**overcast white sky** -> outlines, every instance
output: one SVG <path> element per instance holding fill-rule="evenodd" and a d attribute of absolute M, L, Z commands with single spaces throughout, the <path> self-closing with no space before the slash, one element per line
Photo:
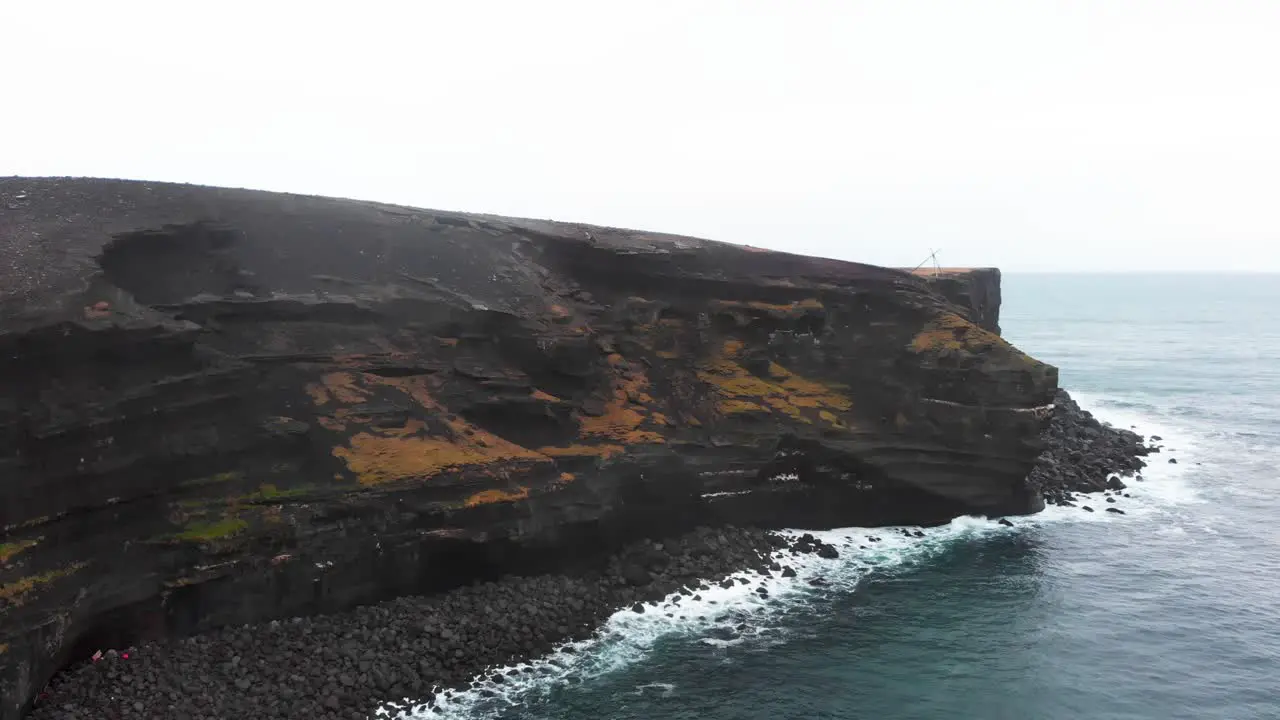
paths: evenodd
<path fill-rule="evenodd" d="M 430 207 L 592 222 L 660 230 L 889 265 L 915 265 L 934 247 L 949 265 L 997 265 L 1007 270 L 1280 270 L 1280 0 L 740 0 L 311 2 L 0 1 L 0 175 L 90 175 L 176 181 L 354 197 Z"/>

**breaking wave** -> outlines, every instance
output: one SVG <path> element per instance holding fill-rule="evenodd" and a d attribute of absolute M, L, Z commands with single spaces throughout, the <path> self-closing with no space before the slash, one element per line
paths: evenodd
<path fill-rule="evenodd" d="M 1164 421 L 1165 415 L 1146 403 L 1118 401 L 1072 393 L 1081 406 L 1118 428 L 1133 428 L 1147 436 L 1159 435 L 1165 450 L 1151 457 L 1140 481 L 1129 481 L 1125 496 L 1109 507 L 1099 498 L 1080 499 L 1082 507 L 1051 507 L 1034 516 L 1009 519 L 1010 526 L 982 517 L 962 517 L 940 527 L 848 528 L 810 533 L 840 550 L 840 558 L 826 560 L 815 555 L 792 556 L 781 551 L 776 558 L 796 571 L 793 578 L 775 572 L 766 577 L 754 572 L 737 573 L 730 588 L 715 584 L 691 597 L 672 595 L 640 614 L 626 608 L 613 614 L 591 639 L 564 644 L 538 661 L 490 670 L 466 688 L 441 691 L 428 700 L 406 699 L 386 704 L 375 716 L 392 720 L 494 720 L 525 715 L 522 710 L 567 687 L 587 683 L 628 667 L 649 657 L 660 642 L 685 641 L 726 648 L 747 643 L 765 647 L 787 641 L 784 617 L 833 593 L 851 592 L 872 574 L 926 561 L 962 541 L 1004 533 L 1018 533 L 1049 524 L 1131 522 L 1134 518 L 1178 512 L 1178 506 L 1203 502 L 1187 477 L 1198 447 L 1193 434 Z M 656 694 L 664 697 L 678 690 L 672 683 L 652 683 L 635 687 L 635 695 Z M 1123 508 L 1125 515 L 1103 512 L 1103 507 Z M 1082 508 L 1091 503 L 1098 506 L 1093 513 Z M 1177 465 L 1166 462 L 1170 456 L 1178 458 Z"/>

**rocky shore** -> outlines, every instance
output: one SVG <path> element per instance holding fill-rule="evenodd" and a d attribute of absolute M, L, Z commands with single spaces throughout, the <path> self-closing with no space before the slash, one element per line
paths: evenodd
<path fill-rule="evenodd" d="M 1074 493 L 1121 493 L 1127 487 L 1122 477 L 1136 477 L 1147 464 L 1144 458 L 1159 449 L 1148 445 L 1144 437 L 1133 431 L 1105 425 L 1077 404 L 1065 390 L 1059 390 L 1055 399 L 1055 409 L 1049 428 L 1043 435 L 1046 445 L 1028 479 L 1029 483 L 1041 492 L 1047 503 L 1075 507 Z"/>
<path fill-rule="evenodd" d="M 639 613 L 660 611 L 657 601 L 673 593 L 695 598 L 714 583 L 750 582 L 727 576 L 747 569 L 762 575 L 795 575 L 784 558 L 808 552 L 835 559 L 838 550 L 807 535 L 793 538 L 762 530 L 731 528 L 700 529 L 679 538 L 636 543 L 613 557 L 599 571 L 576 576 L 511 577 L 428 597 L 406 597 L 340 614 L 276 621 L 257 626 L 232 628 L 176 641 L 105 652 L 100 659 L 61 673 L 40 696 L 30 719 L 73 720 L 124 718 L 163 718 L 167 720 L 220 720 L 243 717 L 264 718 L 353 719 L 370 717 L 389 698 L 428 698 L 436 688 L 461 686 L 495 669 L 545 654 L 561 642 L 589 637 L 618 607 Z"/>
<path fill-rule="evenodd" d="M 795 575 L 784 558 L 806 552 L 834 559 L 839 551 L 807 535 L 797 539 L 763 530 L 728 527 L 717 529 L 702 528 L 678 538 L 633 544 L 593 572 L 572 576 L 510 577 L 433 596 L 402 598 L 348 612 L 227 629 L 178 641 L 105 652 L 101 658 L 60 674 L 38 698 L 32 720 L 85 720 L 89 718 L 162 718 L 180 720 L 219 720 L 232 717 L 342 719 L 368 718 L 390 698 L 428 698 L 441 688 L 462 687 L 501 668 L 543 655 L 562 642 L 590 637 L 608 616 L 622 607 L 634 612 L 660 612 L 657 602 L 672 593 L 695 598 L 714 583 L 751 582 L 728 577 L 742 570 L 784 576 Z M 1126 488 L 1120 477 L 1133 475 L 1147 465 L 1143 458 L 1155 450 L 1136 432 L 1103 425 L 1061 390 L 1043 454 L 1029 479 L 1053 504 L 1074 505 L 1074 493 L 1120 493 Z"/>

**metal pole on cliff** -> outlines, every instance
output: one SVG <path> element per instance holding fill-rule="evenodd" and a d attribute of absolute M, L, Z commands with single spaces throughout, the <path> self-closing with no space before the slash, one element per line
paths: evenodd
<path fill-rule="evenodd" d="M 927 263 L 932 261 L 934 267 L 933 278 L 937 278 L 941 271 L 941 268 L 936 256 L 939 250 L 931 249 L 930 255 L 912 270 L 913 274 Z"/>

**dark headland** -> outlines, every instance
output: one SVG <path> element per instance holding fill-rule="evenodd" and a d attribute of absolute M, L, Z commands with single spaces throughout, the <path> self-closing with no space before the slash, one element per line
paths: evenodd
<path fill-rule="evenodd" d="M 999 271 L 978 269 L 925 274 L 614 228 L 425 210 L 367 202 L 148 182 L 0 178 L 0 717 L 85 718 L 365 717 L 380 701 L 420 696 L 591 632 L 608 613 L 684 589 L 688 595 L 744 567 L 784 575 L 789 553 L 835 554 L 832 546 L 774 535 L 769 529 L 941 524 L 966 513 L 994 517 L 1033 513 L 1078 491 L 1118 491 L 1148 450 L 1139 436 L 1100 425 L 1058 390 L 1056 369 L 1018 351 L 999 336 Z M 127 661 L 114 651 L 90 664 L 95 650 L 135 648 Z"/>

